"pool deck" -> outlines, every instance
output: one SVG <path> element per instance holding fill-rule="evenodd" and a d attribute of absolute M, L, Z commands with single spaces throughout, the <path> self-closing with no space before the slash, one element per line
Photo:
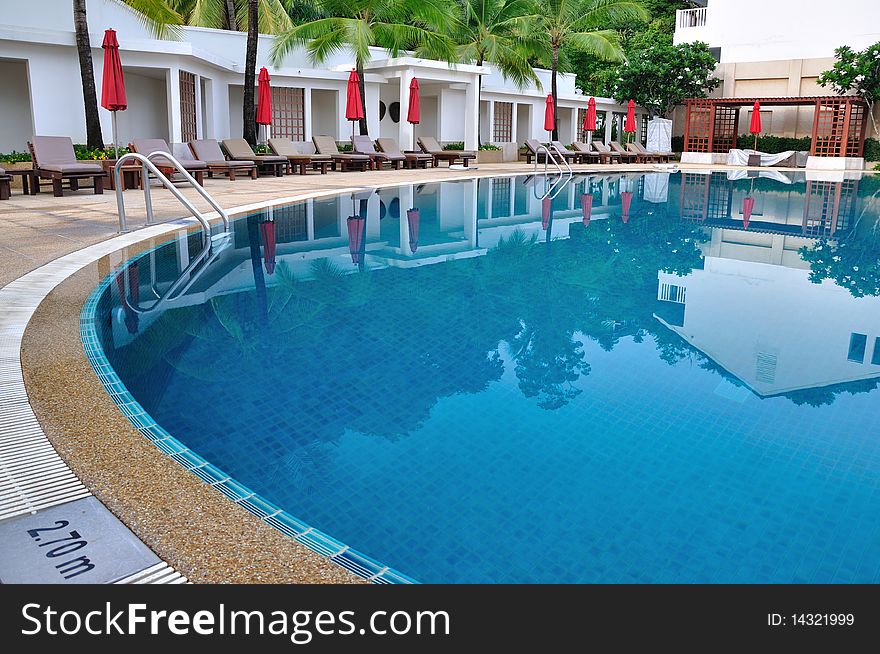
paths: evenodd
<path fill-rule="evenodd" d="M 9 201 L 0 202 L 0 350 L 0 367 L 7 365 L 9 374 L 0 369 L 0 417 L 15 411 L 33 421 L 21 429 L 7 421 L 6 435 L 0 422 L 0 484 L 7 470 L 3 442 L 15 444 L 27 436 L 42 456 L 61 456 L 55 465 L 71 487 L 61 499 L 70 502 L 93 494 L 142 542 L 173 568 L 165 577 L 202 583 L 357 583 L 360 579 L 267 525 L 176 464 L 152 445 L 122 415 L 87 362 L 80 339 L 79 320 L 83 303 L 98 281 L 127 258 L 167 237 L 168 233 L 193 226 L 163 224 L 130 233 L 116 241 L 118 227 L 115 194 L 110 191 L 99 197 L 84 189 L 55 199 L 50 193 L 24 197 L 17 188 Z M 504 174 L 530 174 L 534 168 L 521 163 L 482 165 L 471 172 L 438 169 L 275 177 L 230 182 L 224 178 L 206 179 L 206 188 L 225 209 L 348 189 Z M 157 223 L 184 218 L 185 210 L 167 190 L 154 188 L 153 203 Z M 130 229 L 137 230 L 144 225 L 144 199 L 140 190 L 125 193 Z M 652 165 L 576 166 L 576 172 L 657 171 Z M 206 204 L 189 188 L 183 192 L 202 208 Z"/>

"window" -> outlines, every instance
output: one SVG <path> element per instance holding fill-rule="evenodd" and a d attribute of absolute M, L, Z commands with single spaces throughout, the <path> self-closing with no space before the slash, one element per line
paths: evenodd
<path fill-rule="evenodd" d="M 498 143 L 507 143 L 513 141 L 512 132 L 512 126 L 513 106 L 513 102 L 494 102 L 494 115 L 493 136 L 492 141 Z"/>
<path fill-rule="evenodd" d="M 497 178 L 492 181 L 492 217 L 506 216 L 510 216 L 510 202 L 511 178 Z"/>
<path fill-rule="evenodd" d="M 272 87 L 272 136 L 276 138 L 288 138 L 294 141 L 305 141 L 304 111 L 304 89 L 287 87 Z"/>
<path fill-rule="evenodd" d="M 847 359 L 854 362 L 863 363 L 865 358 L 867 339 L 867 335 L 856 333 L 852 333 L 851 335 Z"/>
<path fill-rule="evenodd" d="M 195 75 L 189 72 L 180 70 L 179 75 L 180 105 L 181 113 L 181 141 L 185 143 L 191 140 L 197 139 L 196 105 L 195 96 Z"/>
<path fill-rule="evenodd" d="M 876 337 L 874 343 L 874 347 L 871 361 L 872 365 L 880 365 L 880 337 Z"/>

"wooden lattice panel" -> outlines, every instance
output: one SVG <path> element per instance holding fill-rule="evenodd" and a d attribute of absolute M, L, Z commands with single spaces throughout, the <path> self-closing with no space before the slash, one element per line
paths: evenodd
<path fill-rule="evenodd" d="M 803 217 L 803 235 L 811 237 L 832 237 L 837 233 L 849 230 L 853 224 L 858 186 L 858 180 L 848 180 L 841 182 L 810 180 L 807 184 Z"/>
<path fill-rule="evenodd" d="M 195 90 L 195 74 L 180 70 L 179 75 L 180 105 L 181 123 L 181 141 L 185 143 L 191 140 L 197 139 L 196 99 Z"/>
<path fill-rule="evenodd" d="M 294 141 L 305 141 L 305 122 L 304 89 L 287 87 L 272 87 L 272 136 L 276 138 L 288 138 Z"/>
<path fill-rule="evenodd" d="M 493 142 L 500 143 L 510 143 L 513 139 L 512 134 L 513 106 L 513 102 L 495 102 L 494 109 Z"/>
<path fill-rule="evenodd" d="M 695 100 L 687 102 L 684 150 L 692 152 L 711 152 L 714 111 L 714 104 L 710 101 Z"/>
<path fill-rule="evenodd" d="M 737 146 L 737 136 L 739 112 L 739 107 L 723 106 L 719 105 L 715 107 L 715 122 L 712 141 L 712 152 L 725 152 Z"/>
<path fill-rule="evenodd" d="M 511 215 L 511 208 L 510 204 L 511 196 L 511 178 L 497 178 L 492 180 L 492 216 L 495 217 Z"/>
<path fill-rule="evenodd" d="M 304 241 L 308 239 L 306 204 L 302 203 L 287 206 L 277 207 L 273 209 L 273 215 L 276 225 L 276 243 L 289 243 L 293 242 Z"/>
<path fill-rule="evenodd" d="M 583 129 L 584 122 L 586 117 L 586 108 L 577 108 L 577 124 L 576 135 L 577 141 L 582 142 L 587 142 L 587 131 Z"/>
<path fill-rule="evenodd" d="M 816 101 L 815 108 L 812 151 L 812 156 L 849 157 L 861 157 L 867 123 L 866 104 L 850 96 L 842 96 L 838 98 L 823 98 Z"/>
<path fill-rule="evenodd" d="M 682 172 L 680 196 L 680 217 L 686 220 L 704 221 L 707 215 L 707 210 L 711 180 L 711 175 Z"/>

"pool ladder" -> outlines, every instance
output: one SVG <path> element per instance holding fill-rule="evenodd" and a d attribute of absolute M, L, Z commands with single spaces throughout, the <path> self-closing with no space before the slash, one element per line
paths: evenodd
<path fill-rule="evenodd" d="M 170 152 L 154 151 L 147 155 L 136 153 L 128 153 L 119 158 L 114 167 L 114 175 L 119 221 L 119 232 L 127 232 L 122 180 L 122 166 L 129 160 L 139 161 L 142 167 L 141 176 L 144 193 L 147 225 L 154 225 L 149 173 L 154 174 L 158 179 L 202 225 L 206 241 L 211 241 L 211 226 L 207 219 L 174 185 L 159 169 L 151 159 L 160 157 L 171 163 L 171 167 L 177 172 L 206 200 L 222 219 L 224 227 L 224 234 L 229 233 L 230 223 L 228 215 L 205 189 L 197 182 L 177 159 Z"/>
<path fill-rule="evenodd" d="M 560 149 L 552 143 L 549 147 L 542 144 L 540 149 L 536 151 L 534 169 L 537 173 L 537 156 L 542 150 L 545 154 L 544 169 L 544 174 L 546 179 L 548 166 L 548 160 L 552 161 L 558 172 L 559 178 L 550 184 L 542 196 L 538 197 L 535 191 L 535 197 L 542 201 L 550 196 L 551 200 L 555 198 L 568 183 L 573 176 L 573 170 L 568 163 Z M 560 160 L 567 170 L 563 170 Z M 553 151 L 555 151 L 558 157 L 554 156 Z"/>

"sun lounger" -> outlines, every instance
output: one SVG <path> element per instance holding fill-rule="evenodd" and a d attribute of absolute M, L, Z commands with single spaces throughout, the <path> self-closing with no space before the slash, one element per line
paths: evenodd
<path fill-rule="evenodd" d="M 396 169 L 398 169 L 407 162 L 404 154 L 388 153 L 377 150 L 372 140 L 369 136 L 363 135 L 353 135 L 352 140 L 353 152 L 357 154 L 361 154 L 371 157 L 373 169 L 380 169 L 384 163 L 388 163 Z"/>
<path fill-rule="evenodd" d="M 32 156 L 34 173 L 33 181 L 38 192 L 40 179 L 51 179 L 54 197 L 59 197 L 63 195 L 62 181 L 67 180 L 71 190 L 78 190 L 79 180 L 93 178 L 94 194 L 103 194 L 103 181 L 106 174 L 101 165 L 95 164 L 81 163 L 77 162 L 72 140 L 68 137 L 44 136 L 33 136 L 32 140 L 28 145 Z"/>
<path fill-rule="evenodd" d="M 318 153 L 324 155 L 329 155 L 333 163 L 334 167 L 338 164 L 341 170 L 345 171 L 351 168 L 357 168 L 363 171 L 368 170 L 372 164 L 371 158 L 366 155 L 340 152 L 337 143 L 333 137 L 325 135 L 318 135 L 312 137 L 313 142 Z"/>
<path fill-rule="evenodd" d="M 634 162 L 644 162 L 648 159 L 640 154 L 627 151 L 619 142 L 614 141 L 610 141 L 609 144 L 611 151 L 619 155 L 623 161 Z"/>
<path fill-rule="evenodd" d="M 221 141 L 223 148 L 231 159 L 237 160 L 252 161 L 257 165 L 258 169 L 278 177 L 282 176 L 285 172 L 289 172 L 290 167 L 287 157 L 274 154 L 258 154 L 254 153 L 251 147 L 244 138 L 239 138 L 235 139 L 225 139 Z"/>
<path fill-rule="evenodd" d="M 286 157 L 292 167 L 298 167 L 301 175 L 305 175 L 307 166 L 311 165 L 315 169 L 320 169 L 321 174 L 326 174 L 332 161 L 330 156 L 320 155 L 316 153 L 305 152 L 303 146 L 308 145 L 304 143 L 296 143 L 287 138 L 269 138 L 268 143 L 271 150 L 277 155 Z"/>
<path fill-rule="evenodd" d="M 627 144 L 627 149 L 631 152 L 642 154 L 643 156 L 650 157 L 653 161 L 660 162 L 669 162 L 674 153 L 670 152 L 649 152 L 642 144 L 635 142 Z"/>
<path fill-rule="evenodd" d="M 402 152 L 399 148 L 399 146 L 394 138 L 378 138 L 376 143 L 380 151 L 394 157 L 404 156 L 404 167 L 413 168 L 426 168 L 428 164 L 432 164 L 434 160 L 432 155 L 422 152 L 410 151 Z"/>
<path fill-rule="evenodd" d="M 555 156 L 561 156 L 568 160 L 575 162 L 580 161 L 581 158 L 579 153 L 566 147 L 561 141 L 555 140 L 550 142 L 554 149 L 552 151 Z"/>
<path fill-rule="evenodd" d="M 622 154 L 613 150 L 607 145 L 600 141 L 593 141 L 593 147 L 600 153 L 605 156 L 608 163 L 611 163 L 624 161 L 629 162 L 634 160 L 635 156 L 630 153 L 626 153 Z"/>
<path fill-rule="evenodd" d="M 526 157 L 527 159 L 527 163 L 532 163 L 532 159 L 534 159 L 539 163 L 543 163 L 547 158 L 548 147 L 536 139 L 528 139 L 523 143 L 527 149 Z"/>
<path fill-rule="evenodd" d="M 458 150 L 444 150 L 435 138 L 423 136 L 418 138 L 418 144 L 423 152 L 432 155 L 433 159 L 433 164 L 436 168 L 441 160 L 447 161 L 450 166 L 460 159 L 466 168 L 470 160 L 476 158 L 476 153 L 470 151 Z"/>
<path fill-rule="evenodd" d="M 604 154 L 599 152 L 592 148 L 590 144 L 581 142 L 574 142 L 572 145 L 573 149 L 580 155 L 582 163 L 588 163 L 592 162 L 603 163 L 608 163 L 611 158 L 607 158 Z"/>
<path fill-rule="evenodd" d="M 167 142 L 162 139 L 133 139 L 129 146 L 130 150 L 146 156 L 154 152 L 166 152 L 173 155 L 173 151 Z M 182 167 L 195 178 L 198 184 L 203 185 L 204 172 L 208 172 L 207 164 L 203 161 L 195 159 L 179 160 Z M 168 175 L 176 171 L 174 165 L 167 159 L 163 157 L 155 157 L 151 160 L 163 174 Z"/>
<path fill-rule="evenodd" d="M 218 142 L 213 139 L 202 139 L 189 141 L 189 147 L 195 159 L 205 161 L 210 175 L 215 172 L 228 175 L 230 181 L 234 181 L 237 172 L 248 174 L 254 180 L 257 176 L 257 167 L 255 162 L 242 160 L 226 160 Z"/>
<path fill-rule="evenodd" d="M 0 167 L 0 200 L 7 200 L 10 198 L 11 190 L 11 176 L 7 175 L 4 169 Z"/>

